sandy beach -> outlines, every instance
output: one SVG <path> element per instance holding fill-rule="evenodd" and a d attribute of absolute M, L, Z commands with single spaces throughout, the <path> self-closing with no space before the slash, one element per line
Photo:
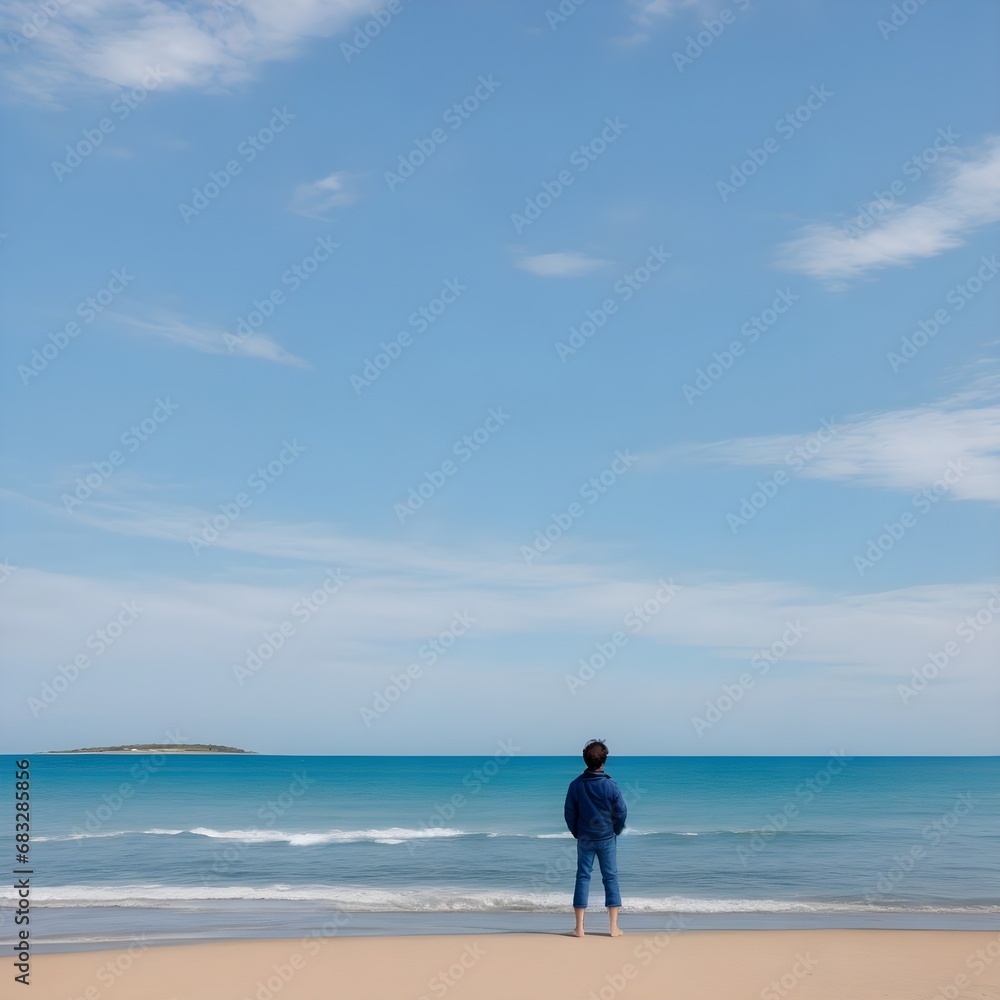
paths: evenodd
<path fill-rule="evenodd" d="M 775 931 L 770 930 L 639 932 L 614 940 L 597 931 L 582 940 L 551 934 L 503 934 L 249 940 L 181 946 L 133 947 L 131 953 L 122 950 L 33 956 L 30 995 L 35 1000 L 95 1000 L 108 994 L 122 1000 L 322 1000 L 334 996 L 394 1000 L 447 997 L 457 1000 L 554 1000 L 558 998 L 649 1000 L 675 997 L 690 1000 L 926 1000 L 1000 997 L 1000 933 L 992 931 L 836 930 Z M 4 959 L 4 996 L 15 996 L 12 961 Z"/>

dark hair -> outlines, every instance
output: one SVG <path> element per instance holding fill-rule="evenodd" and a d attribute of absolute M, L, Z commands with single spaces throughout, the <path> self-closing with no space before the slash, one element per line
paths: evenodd
<path fill-rule="evenodd" d="M 588 768 L 592 770 L 598 770 L 603 766 L 608 756 L 608 749 L 604 742 L 596 739 L 588 742 L 583 750 L 583 758 Z"/>

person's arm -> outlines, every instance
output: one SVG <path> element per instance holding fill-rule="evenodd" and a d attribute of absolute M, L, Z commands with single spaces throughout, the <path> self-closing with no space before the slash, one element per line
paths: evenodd
<path fill-rule="evenodd" d="M 566 824 L 573 837 L 577 839 L 578 833 L 577 829 L 578 819 L 578 808 L 574 791 L 574 786 L 571 784 L 568 789 L 564 805 L 564 816 Z"/>
<path fill-rule="evenodd" d="M 613 823 L 615 835 L 620 835 L 624 829 L 627 816 L 627 809 L 625 801 L 619 787 L 615 783 L 614 787 L 613 808 Z"/>

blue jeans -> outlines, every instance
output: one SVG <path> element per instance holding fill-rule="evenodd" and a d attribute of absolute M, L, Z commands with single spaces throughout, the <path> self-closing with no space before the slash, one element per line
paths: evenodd
<path fill-rule="evenodd" d="M 577 839 L 577 871 L 573 903 L 573 908 L 586 908 L 588 904 L 591 874 L 596 854 L 598 860 L 605 892 L 605 907 L 621 907 L 621 899 L 618 880 L 616 852 L 616 836 L 602 840 L 590 840 L 582 838 Z"/>

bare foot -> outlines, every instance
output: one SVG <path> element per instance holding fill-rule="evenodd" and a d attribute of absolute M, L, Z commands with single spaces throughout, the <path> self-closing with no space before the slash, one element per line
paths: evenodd
<path fill-rule="evenodd" d="M 614 927 L 610 929 L 610 937 L 618 937 L 623 936 L 623 932 L 619 927 Z"/>
<path fill-rule="evenodd" d="M 569 936 L 581 938 L 585 936 L 584 930 L 581 928 L 575 928 L 573 931 L 569 932 Z"/>

